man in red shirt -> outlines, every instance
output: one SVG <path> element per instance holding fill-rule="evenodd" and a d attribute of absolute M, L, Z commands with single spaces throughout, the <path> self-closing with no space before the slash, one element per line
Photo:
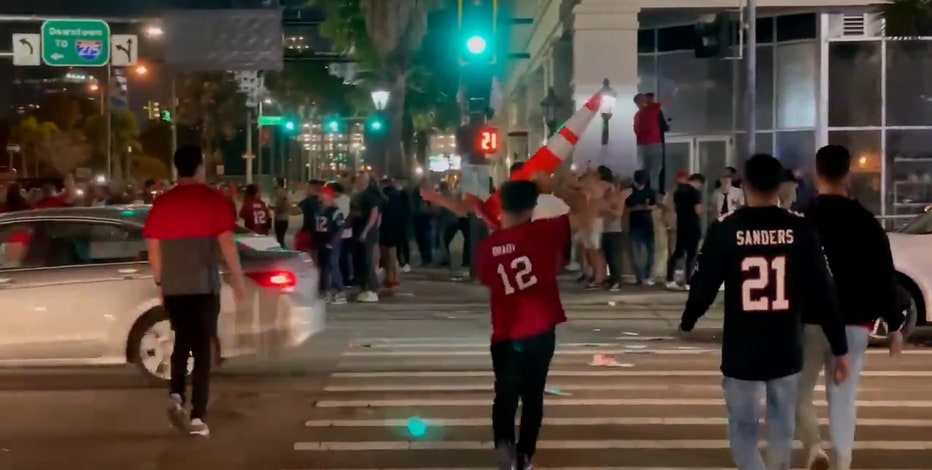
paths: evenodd
<path fill-rule="evenodd" d="M 258 187 L 254 184 L 246 185 L 243 203 L 238 215 L 243 219 L 245 227 L 256 234 L 265 235 L 269 235 L 272 221 L 270 212 L 266 203 L 259 198 L 259 192 Z"/>
<path fill-rule="evenodd" d="M 557 279 L 562 263 L 562 256 L 557 256 L 570 242 L 573 229 L 591 224 L 591 216 L 564 215 L 554 218 L 531 220 L 539 194 L 549 192 L 549 177 L 538 175 L 536 181 L 509 181 L 501 187 L 500 194 L 503 212 L 501 229 L 493 232 L 480 243 L 477 252 L 477 271 L 481 282 L 489 288 L 493 331 L 491 341 L 491 351 L 495 380 L 495 394 L 492 417 L 494 438 L 499 455 L 499 469 L 530 469 L 543 414 L 543 395 L 549 367 L 555 348 L 555 327 L 566 320 L 560 297 Z M 578 214 L 587 207 L 585 194 L 562 190 L 558 196 L 570 206 L 571 214 Z M 522 406 L 520 439 L 515 446 L 514 419 L 520 398 Z"/>
<path fill-rule="evenodd" d="M 65 200 L 66 193 L 56 193 L 55 187 L 49 184 L 41 186 L 42 197 L 35 205 L 35 209 L 48 208 L 52 208 L 69 207 L 70 205 Z"/>
<path fill-rule="evenodd" d="M 661 103 L 655 100 L 653 93 L 639 94 L 634 96 L 634 101 L 638 109 L 634 117 L 634 132 L 636 136 L 638 161 L 639 169 L 643 169 L 648 172 L 649 178 L 648 187 L 657 190 L 663 190 L 660 178 L 664 157 L 664 133 L 666 129 L 666 124 L 662 116 Z"/>
<path fill-rule="evenodd" d="M 233 233 L 236 226 L 235 211 L 226 195 L 206 185 L 203 155 L 198 147 L 184 146 L 175 151 L 174 162 L 178 176 L 178 184 L 155 199 L 143 231 L 154 279 L 163 299 L 163 304 L 175 333 L 175 340 L 171 360 L 170 398 L 169 419 L 175 427 L 192 435 L 206 436 L 210 434 L 205 420 L 209 391 L 209 377 L 212 359 L 212 339 L 216 336 L 220 304 L 221 278 L 219 252 L 230 274 L 230 284 L 237 300 L 244 296 L 244 280 L 237 247 Z M 188 358 L 194 356 L 190 421 L 184 412 Z"/>

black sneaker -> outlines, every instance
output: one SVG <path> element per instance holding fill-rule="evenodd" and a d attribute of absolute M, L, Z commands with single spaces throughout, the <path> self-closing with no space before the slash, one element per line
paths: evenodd
<path fill-rule="evenodd" d="M 189 425 L 188 419 L 184 409 L 184 399 L 178 394 L 170 394 L 170 405 L 167 411 L 167 415 L 170 422 L 179 432 L 187 432 Z"/>
<path fill-rule="evenodd" d="M 516 459 L 517 459 L 514 443 L 500 443 L 495 447 L 498 454 L 498 470 L 518 470 Z"/>

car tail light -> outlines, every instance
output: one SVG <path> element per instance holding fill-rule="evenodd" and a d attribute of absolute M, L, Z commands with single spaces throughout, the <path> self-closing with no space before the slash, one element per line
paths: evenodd
<path fill-rule="evenodd" d="M 296 286 L 297 280 L 295 274 L 289 271 L 272 271 L 270 272 L 253 272 L 247 273 L 247 276 L 262 287 L 269 288 L 292 288 Z"/>

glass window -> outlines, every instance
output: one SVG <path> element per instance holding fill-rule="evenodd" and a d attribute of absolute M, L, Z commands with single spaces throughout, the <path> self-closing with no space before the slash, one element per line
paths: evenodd
<path fill-rule="evenodd" d="M 672 120 L 670 124 L 671 132 L 697 134 L 721 132 L 731 133 L 732 123 L 732 61 L 695 58 L 692 50 L 676 53 L 658 55 L 658 94 L 678 88 L 679 92 L 674 100 L 664 105 L 664 116 Z"/>
<path fill-rule="evenodd" d="M 879 126 L 881 122 L 881 95 L 880 42 L 859 42 L 833 42 L 829 44 L 829 62 L 828 66 L 829 80 L 829 127 Z"/>
<path fill-rule="evenodd" d="M 932 149 L 928 146 L 932 137 L 932 130 L 888 130 L 886 147 L 887 171 L 887 213 L 893 215 L 906 215 L 920 212 L 928 205 L 932 204 Z"/>
<path fill-rule="evenodd" d="M 801 14 L 785 15 L 776 17 L 777 41 L 787 41 L 809 39 L 813 39 L 817 38 L 817 15 L 814 13 L 805 13 Z"/>
<path fill-rule="evenodd" d="M 656 44 L 656 29 L 643 29 L 638 31 L 637 40 L 638 53 L 651 53 L 655 52 Z"/>
<path fill-rule="evenodd" d="M 54 221 L 44 223 L 37 229 L 30 252 L 31 257 L 35 249 L 42 266 L 51 267 L 141 261 L 145 259 L 142 255 L 146 250 L 146 246 L 141 229 L 131 226 L 102 223 L 76 222 L 60 222 Z"/>
<path fill-rule="evenodd" d="M 656 55 L 638 55 L 638 92 L 645 93 L 652 92 L 656 93 L 657 89 L 656 70 Z"/>
<path fill-rule="evenodd" d="M 657 52 L 663 52 L 686 50 L 690 50 L 692 55 L 697 39 L 695 24 L 694 25 L 678 26 L 658 29 L 657 38 Z"/>
<path fill-rule="evenodd" d="M 758 129 L 772 129 L 774 124 L 773 120 L 774 102 L 774 51 L 771 45 L 758 46 L 756 80 L 757 84 L 756 95 L 756 125 Z M 738 130 L 744 129 L 744 123 L 746 95 L 746 73 L 742 61 L 732 61 L 733 65 L 738 68 L 737 73 L 739 84 L 738 100 L 739 104 L 738 110 L 739 114 L 736 124 Z M 733 48 L 733 54 L 738 54 L 737 50 Z"/>
<path fill-rule="evenodd" d="M 880 198 L 881 180 L 880 144 L 881 138 L 880 131 L 829 131 L 827 143 L 846 146 L 853 156 L 851 186 L 852 194 L 867 208 L 875 214 L 880 214 L 881 204 Z"/>
<path fill-rule="evenodd" d="M 785 168 L 795 170 L 810 170 L 814 167 L 815 141 L 815 131 L 786 131 L 775 133 L 775 150 L 774 154 L 782 163 Z"/>
<path fill-rule="evenodd" d="M 755 149 L 754 153 L 761 153 L 774 154 L 773 146 L 774 142 L 773 133 L 767 132 L 757 132 L 755 142 Z M 747 142 L 746 133 L 735 133 L 735 156 L 738 157 L 732 166 L 741 167 L 737 163 L 742 161 L 748 157 L 747 152 Z"/>
<path fill-rule="evenodd" d="M 757 18 L 757 40 L 758 44 L 763 43 L 769 42 L 773 42 L 773 16 L 768 18 Z"/>
<path fill-rule="evenodd" d="M 932 125 L 932 64 L 928 59 L 932 54 L 932 41 L 887 41 L 886 122 L 888 126 L 909 126 Z"/>
<path fill-rule="evenodd" d="M 0 226 L 0 269 L 7 269 L 29 267 L 37 267 L 39 264 L 35 262 L 35 256 L 31 257 L 27 256 L 32 245 L 33 236 L 36 231 L 35 225 L 31 223 L 13 223 Z"/>
<path fill-rule="evenodd" d="M 782 129 L 789 128 L 816 127 L 816 110 L 818 99 L 819 53 L 819 45 L 815 42 L 798 43 L 777 45 L 775 62 L 777 89 L 776 105 L 777 109 L 777 127 Z"/>
<path fill-rule="evenodd" d="M 915 218 L 900 230 L 901 233 L 923 235 L 932 234 L 932 210 L 930 210 Z"/>

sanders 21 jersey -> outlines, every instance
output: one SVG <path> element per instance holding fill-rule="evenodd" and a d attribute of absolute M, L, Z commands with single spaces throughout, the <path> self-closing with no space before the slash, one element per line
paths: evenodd
<path fill-rule="evenodd" d="M 565 247 L 569 244 L 571 234 L 568 214 L 554 218 L 536 220 L 513 227 L 492 232 L 479 246 L 477 252 L 477 271 L 482 283 L 489 288 L 493 331 L 492 342 L 523 339 L 547 332 L 566 320 L 560 297 L 557 276 L 562 266 Z"/>

